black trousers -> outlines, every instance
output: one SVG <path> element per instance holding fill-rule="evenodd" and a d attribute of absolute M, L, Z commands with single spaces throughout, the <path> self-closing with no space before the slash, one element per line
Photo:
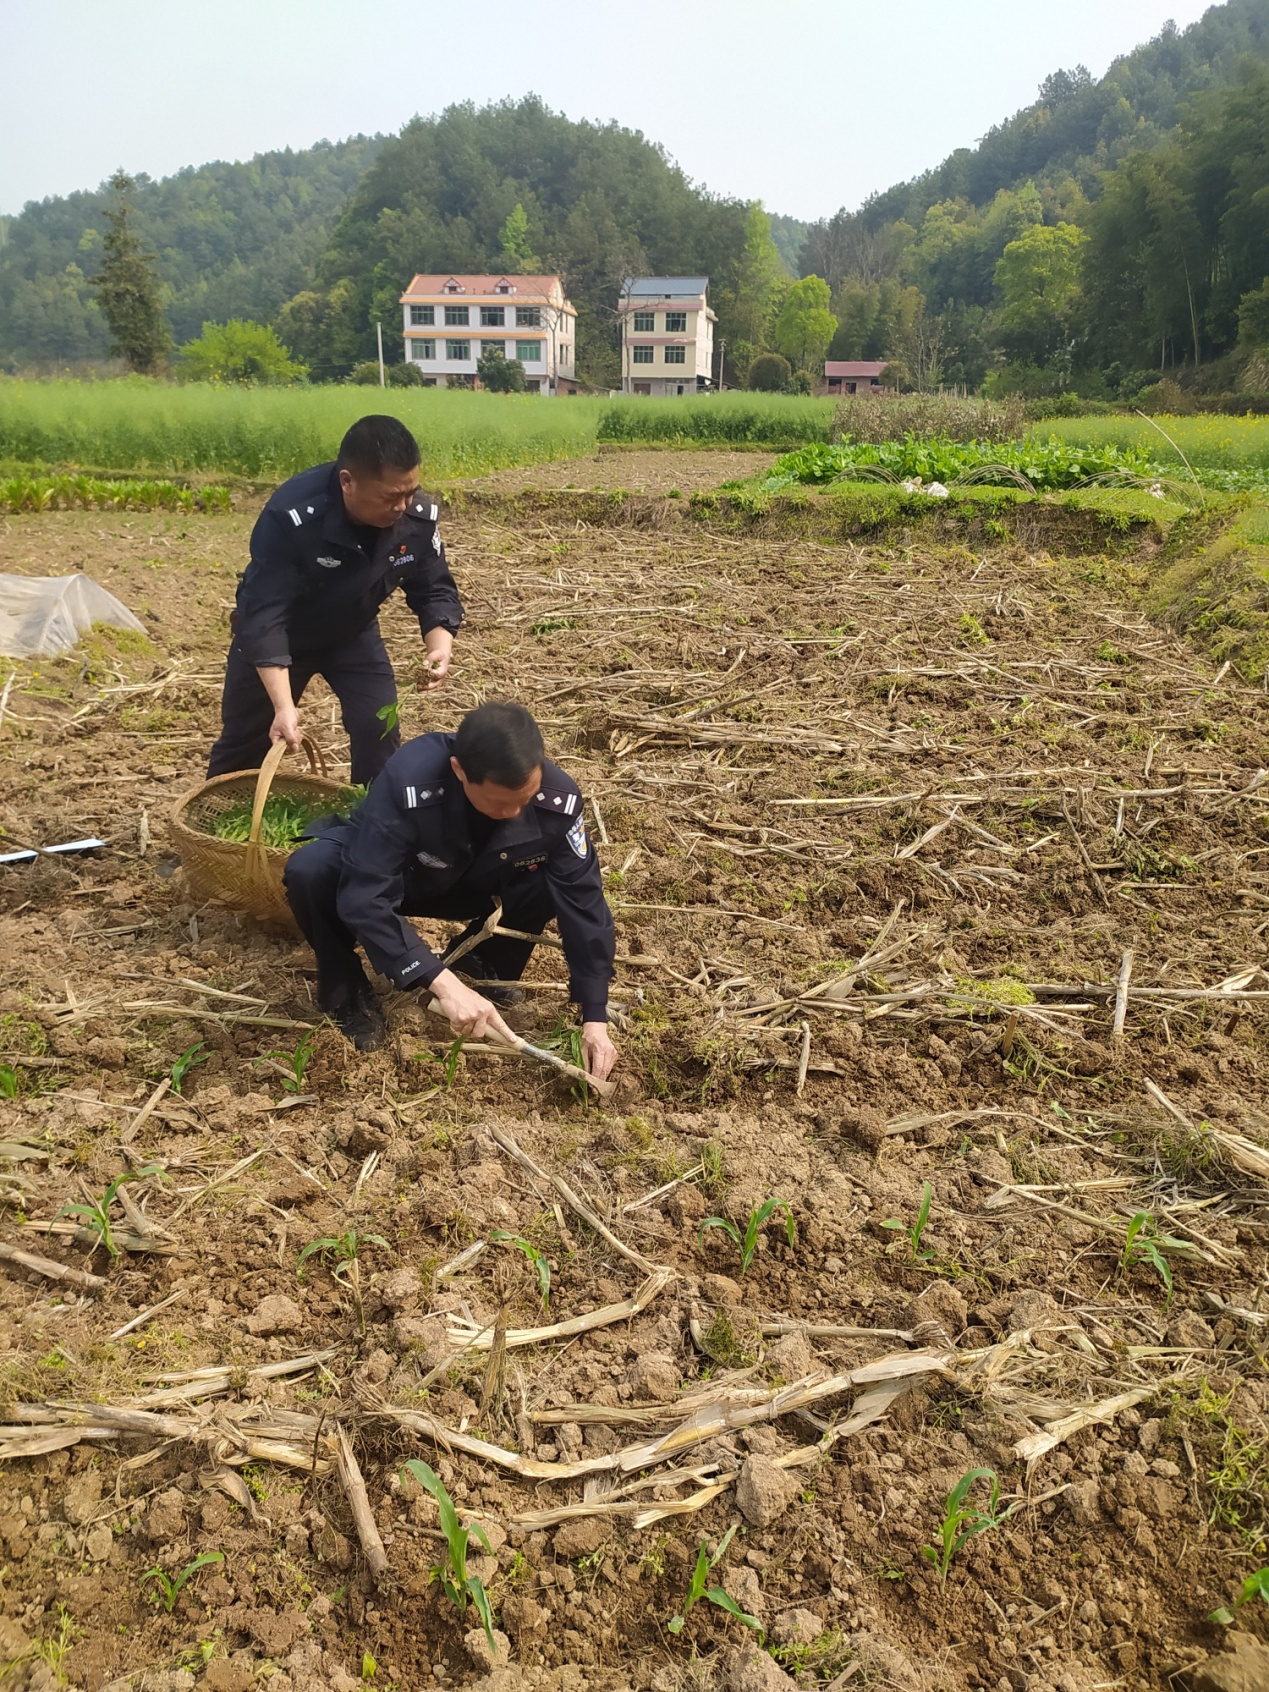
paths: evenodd
<path fill-rule="evenodd" d="M 292 696 L 297 705 L 313 675 L 321 675 L 338 698 L 351 749 L 351 779 L 354 784 L 369 784 L 400 745 L 400 733 L 395 727 L 388 733 L 376 712 L 397 700 L 395 677 L 376 621 L 347 642 L 322 652 L 297 657 L 289 668 Z M 236 642 L 230 647 L 222 699 L 222 731 L 209 756 L 208 777 L 259 768 L 269 749 L 269 731 L 275 712 L 255 666 L 242 654 Z"/>
<path fill-rule="evenodd" d="M 298 926 L 315 953 L 318 972 L 318 1003 L 323 1010 L 334 1010 L 367 980 L 356 952 L 356 939 L 338 915 L 337 898 L 343 858 L 339 841 L 320 837 L 299 848 L 288 860 L 284 876 L 286 894 Z M 407 879 L 401 910 L 403 915 L 467 921 L 468 926 L 451 945 L 477 932 L 499 897 L 503 906 L 503 925 L 538 935 L 555 913 L 545 876 L 529 873 L 509 879 L 496 893 L 467 886 L 461 881 L 442 895 L 427 897 Z M 534 949 L 534 943 L 492 936 L 479 945 L 480 972 L 490 980 L 519 980 Z"/>

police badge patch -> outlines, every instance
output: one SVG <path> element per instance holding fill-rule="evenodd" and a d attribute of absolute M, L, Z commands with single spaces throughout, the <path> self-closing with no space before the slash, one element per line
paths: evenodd
<path fill-rule="evenodd" d="M 577 856 L 586 858 L 588 850 L 588 842 L 585 827 L 584 818 L 580 816 L 568 833 L 566 839 Z"/>

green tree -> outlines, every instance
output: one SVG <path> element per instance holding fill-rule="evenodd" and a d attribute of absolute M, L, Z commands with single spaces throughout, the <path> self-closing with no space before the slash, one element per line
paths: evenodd
<path fill-rule="evenodd" d="M 734 288 L 716 290 L 715 298 L 719 312 L 725 316 L 729 333 L 728 360 L 738 377 L 745 378 L 750 357 L 770 345 L 774 323 L 784 297 L 792 284 L 771 233 L 771 220 L 759 201 L 751 203 L 746 214 L 738 277 Z"/>
<path fill-rule="evenodd" d="M 490 346 L 482 354 L 477 363 L 477 375 L 482 386 L 492 393 L 523 393 L 526 389 L 526 380 L 523 367 L 519 360 L 507 358 L 501 349 L 496 346 Z"/>
<path fill-rule="evenodd" d="M 108 227 L 103 240 L 103 258 L 100 272 L 91 280 L 110 331 L 111 351 L 125 359 L 134 371 L 152 375 L 164 362 L 171 340 L 163 314 L 156 256 L 146 251 L 134 225 L 135 209 L 131 200 L 136 185 L 121 169 L 109 180 L 115 201 L 102 211 Z"/>
<path fill-rule="evenodd" d="M 226 384 L 291 384 L 307 377 L 307 367 L 293 361 L 274 330 L 264 325 L 240 319 L 232 319 L 225 324 L 205 323 L 200 337 L 180 348 L 177 355 L 179 372 L 189 380 Z"/>
<path fill-rule="evenodd" d="M 797 368 L 811 372 L 822 366 L 825 355 L 837 327 L 837 320 L 829 309 L 831 296 L 828 283 L 820 277 L 808 276 L 791 285 L 782 305 L 774 327 L 775 347 L 793 362 Z"/>
<path fill-rule="evenodd" d="M 1006 246 L 995 268 L 995 282 L 1004 299 L 999 322 L 1000 339 L 1008 359 L 1044 366 L 1060 358 L 1067 358 L 1074 339 L 1076 311 L 1080 302 L 1083 252 L 1089 241 L 1086 232 L 1070 224 L 1060 223 L 1054 226 L 1035 224 Z"/>
<path fill-rule="evenodd" d="M 764 353 L 754 358 L 748 368 L 748 387 L 753 391 L 776 392 L 783 391 L 789 382 L 792 372 L 789 361 L 778 353 Z"/>
<path fill-rule="evenodd" d="M 522 204 L 518 202 L 501 227 L 500 234 L 501 250 L 498 261 L 500 266 L 511 274 L 539 274 L 542 267 L 542 260 L 533 252 L 529 234 L 528 218 Z"/>

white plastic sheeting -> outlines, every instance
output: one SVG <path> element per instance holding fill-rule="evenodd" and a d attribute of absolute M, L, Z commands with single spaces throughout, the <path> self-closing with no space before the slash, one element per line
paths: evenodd
<path fill-rule="evenodd" d="M 81 635 L 96 622 L 145 634 L 145 627 L 123 603 L 89 577 L 78 573 L 60 577 L 38 578 L 0 575 L 0 654 L 10 657 L 52 656 L 74 647 Z"/>

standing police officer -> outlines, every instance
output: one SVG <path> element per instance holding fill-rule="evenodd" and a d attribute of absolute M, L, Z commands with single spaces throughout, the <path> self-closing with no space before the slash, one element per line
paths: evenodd
<path fill-rule="evenodd" d="M 571 995 L 581 1008 L 583 1054 L 587 1072 L 606 1080 L 617 1057 L 607 1031 L 607 996 L 614 963 L 614 924 L 604 897 L 598 861 L 586 833 L 581 792 L 571 778 L 546 759 L 540 729 L 524 706 L 489 702 L 466 715 L 455 735 L 433 733 L 414 739 L 397 751 L 349 821 L 332 824 L 290 856 L 285 873 L 286 892 L 297 923 L 317 955 L 319 1004 L 361 1051 L 376 1048 L 386 1034 L 382 1011 L 354 949 L 359 942 L 373 967 L 401 989 L 425 989 L 459 1035 L 509 1034 L 494 1001 L 507 1004 L 519 991 L 490 986 L 484 995 L 466 984 L 421 940 L 406 915 L 467 920 L 468 928 L 450 944 L 449 952 L 478 930 L 499 900 L 503 925 L 530 936 L 524 940 L 493 936 L 465 954 L 459 967 L 476 982 L 518 981 L 547 921 L 556 918 L 569 971 Z"/>
<path fill-rule="evenodd" d="M 395 678 L 378 626 L 378 609 L 399 584 L 420 625 L 427 656 L 426 692 L 441 686 L 463 612 L 437 528 L 437 507 L 418 487 L 419 447 L 409 430 L 395 417 L 371 415 L 358 420 L 344 436 L 337 460 L 303 472 L 283 484 L 269 499 L 252 532 L 249 563 L 240 580 L 222 702 L 222 732 L 210 755 L 208 777 L 259 767 L 272 741 L 284 740 L 293 751 L 301 744 L 298 704 L 311 677 L 320 673 L 337 696 L 351 745 L 351 780 L 368 785 L 400 745 L 399 731 L 380 714 L 397 702 Z"/>

